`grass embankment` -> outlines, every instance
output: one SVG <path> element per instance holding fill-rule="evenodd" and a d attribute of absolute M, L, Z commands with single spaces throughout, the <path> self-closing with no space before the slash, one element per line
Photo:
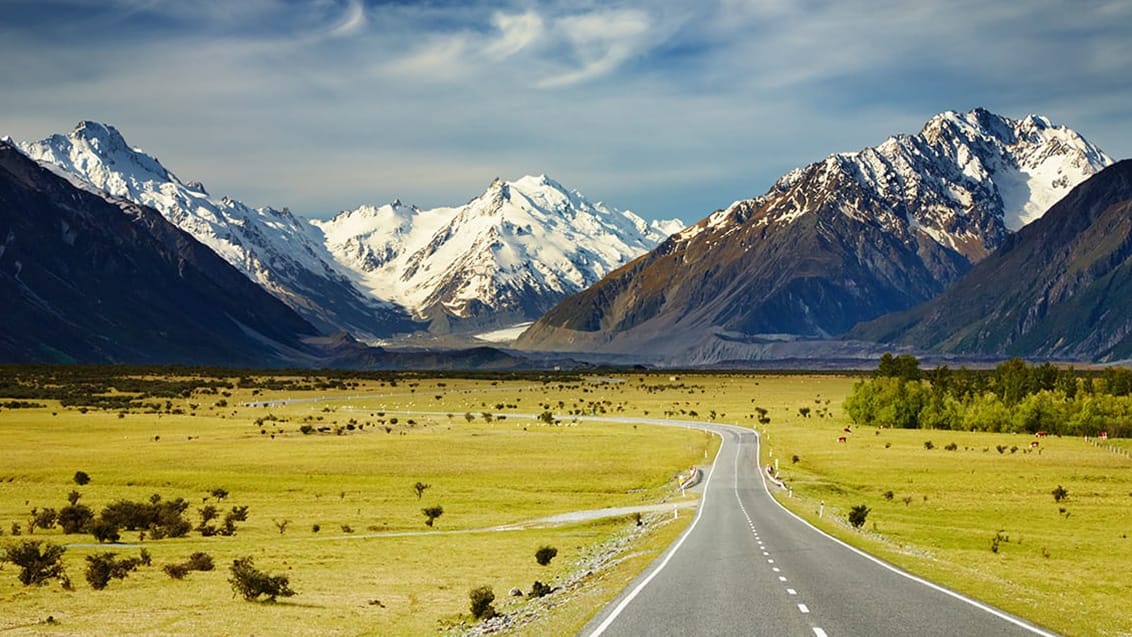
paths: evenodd
<path fill-rule="evenodd" d="M 31 508 L 63 508 L 72 489 L 95 511 L 116 500 L 147 501 L 155 492 L 168 501 L 181 496 L 191 503 L 186 515 L 195 525 L 202 505 L 248 505 L 249 516 L 233 537 L 199 537 L 138 541 L 137 532 L 122 532 L 130 547 L 89 546 L 90 535 L 63 535 L 59 529 L 37 530 L 32 538 L 70 545 L 64 560 L 76 590 L 20 586 L 13 564 L 0 569 L 1 631 L 16 633 L 133 634 L 429 634 L 468 620 L 468 590 L 482 584 L 493 586 L 501 611 L 523 602 L 506 596 L 510 588 L 561 580 L 587 554 L 634 524 L 629 518 L 500 532 L 487 529 L 574 510 L 655 503 L 672 494 L 675 475 L 711 452 L 715 443 L 702 432 L 601 423 L 543 423 L 528 417 L 498 418 L 507 412 L 540 412 L 535 403 L 550 399 L 543 386 L 526 381 L 419 380 L 394 386 L 368 381 L 347 391 L 230 391 L 228 396 L 195 394 L 172 402 L 161 414 L 63 408 L 53 402 L 42 408 L 2 409 L 0 419 L 0 521 L 5 545 L 26 539 Z M 533 625 L 533 630 L 566 633 L 576 630 L 670 542 L 690 516 L 673 524 L 658 525 L 622 564 L 598 575 L 573 604 Z M 254 556 L 258 569 L 288 575 L 296 595 L 273 604 L 249 603 L 233 597 L 227 566 L 239 556 Z M 142 546 L 152 554 L 154 565 L 96 592 L 84 582 L 85 556 L 111 549 L 123 557 L 137 555 Z M 184 561 L 194 550 L 211 554 L 218 568 L 176 581 L 161 572 L 161 565 Z M 578 401 L 601 385 L 563 383 L 552 394 Z M 533 553 L 544 544 L 560 550 L 550 566 L 538 566 Z M 319 401 L 244 407 L 245 402 L 316 397 Z M 442 505 L 444 513 L 428 529 L 422 507 Z M 85 487 L 71 481 L 77 470 L 93 478 Z M 393 415 L 405 410 L 442 412 L 439 416 Z M 230 493 L 222 502 L 208 494 L 218 487 Z M 418 480 L 429 485 L 419 500 L 413 486 Z M 11 525 L 20 524 L 24 535 L 14 539 Z M 315 434 L 300 434 L 303 424 L 315 428 Z"/>

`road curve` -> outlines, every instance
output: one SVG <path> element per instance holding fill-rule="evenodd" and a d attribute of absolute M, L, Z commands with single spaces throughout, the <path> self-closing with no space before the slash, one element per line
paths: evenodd
<path fill-rule="evenodd" d="M 758 434 L 749 429 L 724 425 L 639 419 L 593 418 L 696 428 L 717 433 L 723 441 L 705 483 L 703 499 L 695 520 L 674 544 L 580 631 L 586 637 L 657 635 L 755 635 L 858 636 L 1053 635 L 1027 622 L 896 569 L 817 530 L 773 501 L 758 465 Z"/>

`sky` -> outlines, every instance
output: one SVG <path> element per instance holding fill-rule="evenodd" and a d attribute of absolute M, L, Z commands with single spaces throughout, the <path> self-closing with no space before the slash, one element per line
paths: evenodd
<path fill-rule="evenodd" d="M 211 193 L 317 218 L 394 198 L 426 208 L 462 204 L 482 192 L 493 179 L 544 173 L 591 199 L 653 219 L 679 218 L 691 223 L 739 199 L 762 195 L 783 173 L 833 154 L 876 145 L 894 133 L 916 133 L 934 113 L 982 107 L 1015 119 L 1035 112 L 1074 129 L 1118 160 L 1132 156 L 1132 2 L 1081 0 L 676 0 L 609 2 L 573 1 L 179 0 L 0 0 L 0 134 L 26 142 L 69 131 L 82 119 L 116 125 L 131 145 L 145 149 L 184 181 L 202 181 Z"/>

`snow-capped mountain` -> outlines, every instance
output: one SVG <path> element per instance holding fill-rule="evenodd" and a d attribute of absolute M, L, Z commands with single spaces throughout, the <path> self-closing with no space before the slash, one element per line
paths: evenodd
<path fill-rule="evenodd" d="M 362 293 L 339 268 L 323 243 L 320 233 L 308 223 L 293 216 L 287 209 L 254 209 L 227 197 L 213 198 L 199 182 L 185 183 L 141 149 L 130 147 L 115 127 L 84 120 L 69 135 L 55 135 L 38 142 L 19 144 L 22 151 L 33 159 L 84 180 L 104 193 L 158 209 L 167 220 L 183 229 L 323 331 L 344 329 L 365 337 L 381 337 L 412 328 L 412 323 L 402 309 L 381 300 L 381 296 Z"/>
<path fill-rule="evenodd" d="M 1031 116 L 1015 121 L 977 108 L 967 113 L 946 112 L 931 118 L 917 135 L 896 135 L 876 147 L 835 155 L 784 175 L 765 195 L 737 202 L 672 236 L 654 251 L 552 309 L 518 340 L 520 346 L 544 349 L 626 351 L 696 349 L 695 361 L 722 357 L 743 357 L 746 345 L 783 335 L 818 337 L 840 334 L 860 321 L 907 308 L 937 294 L 1004 241 L 1010 233 L 1036 218 L 1077 184 L 1113 162 L 1106 154 L 1070 129 L 1053 125 L 1044 117 Z"/>
<path fill-rule="evenodd" d="M 380 207 L 366 206 L 343 212 L 328 221 L 312 221 L 325 234 L 327 246 L 338 262 L 351 270 L 362 287 L 399 303 L 422 318 L 469 323 L 482 326 L 533 320 L 566 296 L 579 291 L 654 247 L 671 232 L 684 226 L 678 221 L 654 222 L 651 226 L 637 215 L 588 201 L 581 193 L 566 188 L 546 176 L 529 176 L 510 182 L 494 180 L 484 193 L 462 206 L 422 210 L 396 201 Z"/>

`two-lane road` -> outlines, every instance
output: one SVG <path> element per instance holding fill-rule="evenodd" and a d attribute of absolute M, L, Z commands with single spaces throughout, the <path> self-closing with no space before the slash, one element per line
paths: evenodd
<path fill-rule="evenodd" d="M 1051 635 L 1040 628 L 902 572 L 825 535 L 785 510 L 770 496 L 758 465 L 758 435 L 751 430 L 723 425 L 679 423 L 716 432 L 722 437 L 721 449 L 705 481 L 703 498 L 694 523 L 666 552 L 582 630 L 584 636 L 695 635 L 751 635 L 862 636 Z"/>

